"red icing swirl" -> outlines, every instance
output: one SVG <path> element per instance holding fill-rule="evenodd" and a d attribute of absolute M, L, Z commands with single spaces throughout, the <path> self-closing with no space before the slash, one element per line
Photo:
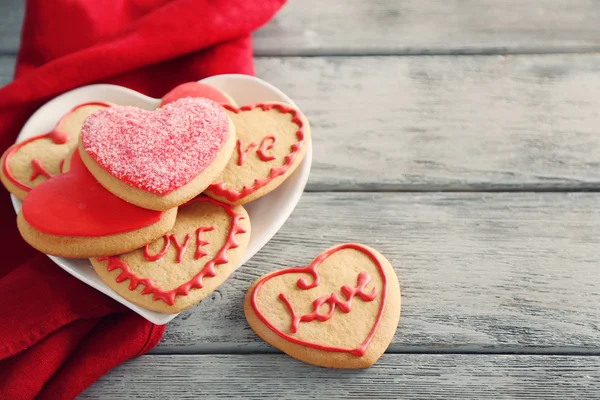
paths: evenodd
<path fill-rule="evenodd" d="M 139 277 L 132 271 L 131 267 L 117 256 L 105 257 L 101 257 L 96 260 L 101 261 L 107 261 L 107 270 L 109 272 L 120 268 L 121 272 L 117 277 L 115 282 L 119 283 L 129 279 L 129 290 L 134 291 L 140 284 L 145 286 L 141 293 L 144 294 L 152 294 L 154 301 L 162 300 L 170 306 L 174 305 L 177 296 L 187 296 L 191 289 L 199 288 L 203 288 L 203 278 L 216 276 L 216 266 L 228 263 L 229 259 L 227 255 L 227 251 L 239 247 L 239 243 L 234 236 L 247 232 L 241 225 L 240 221 L 245 218 L 244 215 L 236 213 L 232 206 L 220 202 L 202 195 L 200 195 L 182 206 L 182 207 L 197 202 L 208 202 L 212 204 L 223 208 L 231 218 L 231 222 L 230 229 L 225 244 L 212 259 L 205 263 L 204 267 L 190 280 L 171 290 L 165 290 L 159 287 L 149 278 L 143 278 Z M 212 230 L 208 228 L 205 230 Z"/>
<path fill-rule="evenodd" d="M 285 269 L 273 272 L 260 280 L 254 288 L 251 294 L 251 305 L 256 315 L 269 329 L 282 338 L 292 343 L 319 350 L 334 352 L 344 352 L 360 357 L 365 354 L 369 345 L 373 339 L 382 320 L 388 294 L 388 278 L 381 263 L 375 254 L 368 248 L 359 244 L 348 243 L 336 246 L 321 254 L 309 266 Z M 304 277 L 298 280 L 297 285 L 300 290 L 308 290 L 320 286 L 320 278 L 317 268 L 329 256 L 343 249 L 354 249 L 367 255 L 376 266 L 380 274 L 383 283 L 380 293 L 375 288 L 370 294 L 364 291 L 371 278 L 367 273 L 360 273 L 357 280 L 357 287 L 353 289 L 347 286 L 342 286 L 342 292 L 346 297 L 347 301 L 343 301 L 335 294 L 319 298 L 313 302 L 313 312 L 306 315 L 298 316 L 294 311 L 289 300 L 284 293 L 280 293 L 279 298 L 286 306 L 291 313 L 292 321 L 290 330 L 292 334 L 296 333 L 300 322 L 309 322 L 314 320 L 325 321 L 332 317 L 336 307 L 345 313 L 350 312 L 353 297 L 358 296 L 365 301 L 372 301 L 381 294 L 381 304 L 374 325 L 366 338 L 359 347 L 351 349 L 324 345 L 302 340 L 282 331 L 267 319 L 258 306 L 257 300 L 259 291 L 266 282 L 275 277 L 291 273 L 308 274 L 312 276 L 313 281 L 310 285 Z M 329 303 L 330 309 L 328 313 L 322 315 L 319 310 L 324 303 Z"/>
<path fill-rule="evenodd" d="M 236 113 L 252 110 L 256 108 L 260 108 L 264 111 L 275 109 L 282 113 L 288 113 L 292 115 L 291 122 L 295 123 L 298 127 L 296 134 L 298 141 L 291 146 L 289 154 L 285 156 L 285 163 L 280 167 L 270 169 L 269 175 L 265 178 L 257 178 L 252 186 L 248 186 L 244 185 L 241 191 L 226 187 L 225 181 L 211 185 L 206 189 L 213 192 L 215 195 L 223 197 L 232 202 L 239 200 L 247 196 L 265 186 L 274 179 L 284 174 L 293 164 L 297 156 L 305 141 L 305 125 L 300 117 L 298 110 L 289 106 L 282 104 L 264 104 L 260 103 L 258 104 L 248 105 L 238 108 L 228 105 L 223 105 L 227 110 Z M 268 150 L 269 146 L 262 149 L 261 145 L 261 149 L 265 158 L 261 157 L 264 161 L 270 160 L 270 156 L 264 155 L 264 151 Z M 238 154 L 240 154 L 240 145 L 238 142 Z"/>
<path fill-rule="evenodd" d="M 258 151 L 257 150 L 257 154 L 261 160 L 265 162 L 270 161 L 276 159 L 276 157 L 275 156 L 271 154 L 267 154 L 266 152 L 272 150 L 274 146 L 277 142 L 277 138 L 271 135 L 269 135 L 264 138 Z M 267 141 L 271 141 L 271 143 L 267 144 Z"/>
<path fill-rule="evenodd" d="M 248 146 L 246 150 L 242 150 L 244 145 L 242 140 L 238 138 L 237 142 L 237 146 L 238 158 L 237 164 L 238 166 L 242 166 L 248 154 L 253 148 L 257 146 L 256 142 L 251 142 Z"/>
<path fill-rule="evenodd" d="M 170 237 L 167 233 L 163 237 L 164 243 L 163 248 L 155 255 L 151 255 L 149 251 L 149 247 L 150 243 L 145 245 L 144 248 L 144 256 L 146 260 L 151 261 L 157 261 L 161 259 L 167 252 L 170 247 Z"/>

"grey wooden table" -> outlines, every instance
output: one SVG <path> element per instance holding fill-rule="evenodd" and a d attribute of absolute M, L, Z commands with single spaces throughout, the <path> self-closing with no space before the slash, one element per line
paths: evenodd
<path fill-rule="evenodd" d="M 82 394 L 82 398 L 311 398 L 530 398 L 593 398 L 600 394 L 600 92 L 600 2 L 592 0 L 291 0 L 271 23 L 255 34 L 257 76 L 276 84 L 298 102 L 313 124 L 314 164 L 306 193 L 287 223 L 268 245 L 207 299 L 169 324 L 163 340 L 151 353 L 117 367 Z M 375 366 L 365 371 L 326 370 L 297 362 L 262 342 L 246 324 L 241 306 L 248 283 L 268 271 L 309 262 L 320 250 L 344 241 L 359 241 L 377 248 L 391 260 L 401 281 L 403 300 L 401 323 L 391 346 Z M 0 0 L 0 83 L 11 80 L 22 14 L 19 0 Z"/>

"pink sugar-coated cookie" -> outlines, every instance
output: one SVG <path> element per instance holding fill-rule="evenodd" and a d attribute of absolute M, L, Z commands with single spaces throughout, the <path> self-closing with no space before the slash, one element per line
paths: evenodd
<path fill-rule="evenodd" d="M 141 207 L 154 210 L 167 210 L 185 203 L 199 194 L 213 181 L 224 168 L 232 154 L 236 140 L 235 127 L 220 104 L 205 98 L 181 98 L 153 111 L 149 111 L 130 106 L 115 106 L 98 112 L 88 118 L 83 125 L 79 147 L 83 161 L 94 177 L 109 191 L 126 201 Z"/>
<path fill-rule="evenodd" d="M 198 82 L 187 82 L 176 87 L 167 93 L 162 99 L 160 106 L 160 108 L 172 102 L 182 98 L 189 97 L 197 98 L 202 97 L 210 99 L 220 103 L 224 105 L 237 106 L 235 102 L 228 94 L 209 84 Z"/>

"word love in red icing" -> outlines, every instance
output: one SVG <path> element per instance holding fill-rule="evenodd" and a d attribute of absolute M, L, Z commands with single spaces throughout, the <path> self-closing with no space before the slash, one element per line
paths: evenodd
<path fill-rule="evenodd" d="M 388 277 L 381 262 L 373 252 L 368 248 L 359 244 L 351 243 L 345 243 L 332 248 L 318 256 L 309 266 L 292 268 L 277 271 L 266 276 L 257 283 L 251 294 L 250 303 L 256 315 L 269 329 L 282 338 L 292 343 L 324 351 L 348 353 L 360 357 L 365 354 L 369 345 L 372 341 L 381 323 L 388 296 Z M 260 309 L 258 305 L 258 295 L 263 285 L 270 280 L 286 274 L 308 274 L 314 279 L 310 285 L 305 278 L 300 278 L 297 282 L 297 287 L 301 290 L 308 290 L 318 287 L 322 281 L 317 269 L 323 261 L 333 254 L 346 249 L 354 249 L 366 255 L 374 265 L 379 273 L 382 284 L 380 290 L 374 289 L 369 293 L 365 292 L 366 287 L 371 280 L 371 276 L 364 272 L 359 273 L 357 281 L 357 287 L 353 289 L 344 285 L 341 290 L 347 301 L 343 301 L 335 294 L 319 298 L 313 302 L 313 312 L 300 316 L 296 315 L 285 294 L 280 294 L 278 298 L 286 304 L 292 315 L 291 332 L 296 333 L 300 322 L 323 321 L 330 319 L 337 308 L 346 313 L 350 312 L 352 299 L 358 295 L 363 301 L 371 302 L 379 296 L 381 300 L 375 321 L 369 333 L 361 345 L 355 348 L 345 348 L 320 344 L 301 339 L 284 332 L 273 324 Z M 319 309 L 328 302 L 330 308 L 329 312 L 322 314 Z"/>
<path fill-rule="evenodd" d="M 163 258 L 166 254 L 172 241 L 177 251 L 177 263 L 182 263 L 183 257 L 191 239 L 192 234 L 187 234 L 182 245 L 180 244 L 175 234 L 170 235 L 166 234 L 163 238 L 164 242 L 163 248 L 155 255 L 150 255 L 149 244 L 144 247 L 144 256 L 147 261 L 157 261 Z M 214 230 L 214 226 L 209 227 L 201 227 L 196 230 L 196 251 L 194 257 L 195 261 L 208 254 L 202 249 L 202 246 L 206 245 L 210 242 L 201 239 L 201 233 Z"/>
<path fill-rule="evenodd" d="M 263 139 L 259 148 L 256 152 L 258 156 L 261 160 L 265 162 L 274 160 L 276 157 L 271 154 L 267 154 L 267 151 L 271 151 L 277 142 L 277 137 L 271 136 L 267 136 Z M 256 142 L 251 142 L 245 150 L 243 150 L 243 141 L 240 139 L 238 139 L 237 144 L 238 160 L 237 165 L 242 166 L 244 161 L 251 150 L 257 146 Z"/>
<path fill-rule="evenodd" d="M 292 320 L 290 331 L 296 333 L 301 322 L 311 322 L 316 319 L 322 322 L 329 320 L 333 315 L 337 307 L 343 312 L 348 313 L 351 311 L 352 301 L 356 295 L 366 302 L 371 302 L 376 298 L 378 293 L 375 288 L 369 293 L 365 292 L 366 287 L 371 280 L 370 274 L 362 271 L 358 276 L 356 288 L 352 288 L 346 285 L 342 286 L 341 290 L 342 294 L 346 297 L 347 301 L 342 301 L 336 293 L 316 299 L 313 303 L 313 312 L 300 316 L 296 314 L 287 296 L 283 293 L 279 294 L 279 299 L 284 302 L 291 314 Z M 325 304 L 329 304 L 329 311 L 326 313 L 321 313 L 320 309 Z"/>
<path fill-rule="evenodd" d="M 265 112 L 274 109 L 282 113 L 291 115 L 291 122 L 297 126 L 296 137 L 298 141 L 290 146 L 290 153 L 285 156 L 283 165 L 271 168 L 267 177 L 255 179 L 253 185 L 244 186 L 241 191 L 232 188 L 228 188 L 224 182 L 214 183 L 209 186 L 208 190 L 212 191 L 215 195 L 224 197 L 230 201 L 236 201 L 245 197 L 267 185 L 274 179 L 284 174 L 291 167 L 305 142 L 305 125 L 298 110 L 283 104 L 260 104 L 248 105 L 238 108 L 228 105 L 224 105 L 225 109 L 237 114 L 253 110 L 258 108 Z M 258 153 L 259 157 L 264 161 L 269 161 L 270 157 L 275 157 L 265 152 L 271 150 L 275 144 L 275 138 L 271 139 L 272 143 L 268 144 L 263 148 L 262 146 L 266 144 L 266 139 L 272 136 L 268 136 L 264 138 Z M 243 149 L 243 144 L 238 141 L 238 165 L 244 161 L 245 155 L 242 157 Z M 251 151 L 252 142 L 246 151 Z"/>
<path fill-rule="evenodd" d="M 235 235 L 246 233 L 246 229 L 240 223 L 244 216 L 235 212 L 232 206 L 201 195 L 191 200 L 181 207 L 197 202 L 207 202 L 216 206 L 222 207 L 231 218 L 230 228 L 224 244 L 212 259 L 206 262 L 201 270 L 190 280 L 173 289 L 169 290 L 163 289 L 158 286 L 149 278 L 143 278 L 136 275 L 129 265 L 117 256 L 105 257 L 98 258 L 98 261 L 107 261 L 107 271 L 110 272 L 117 269 L 121 270 L 120 274 L 115 278 L 117 283 L 129 280 L 129 290 L 133 291 L 140 285 L 144 286 L 142 294 L 152 294 L 154 301 L 162 300 L 170 306 L 174 305 L 177 296 L 186 296 L 192 289 L 204 287 L 203 278 L 216 277 L 217 273 L 216 267 L 220 265 L 228 263 L 230 260 L 227 254 L 229 250 L 237 248 L 240 245 Z M 197 246 L 195 258 L 198 259 L 204 251 L 200 248 L 205 244 L 203 240 L 199 240 L 200 233 L 197 229 Z M 209 226 L 204 232 L 210 230 Z"/>

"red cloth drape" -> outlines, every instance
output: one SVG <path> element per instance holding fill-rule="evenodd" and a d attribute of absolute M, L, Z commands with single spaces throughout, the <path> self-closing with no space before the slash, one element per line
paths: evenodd
<path fill-rule="evenodd" d="M 286 0 L 93 0 L 28 0 L 14 81 L 0 90 L 0 154 L 12 144 L 25 121 L 40 105 L 62 92 L 90 83 L 111 83 L 125 86 L 154 97 L 161 97 L 176 85 L 216 74 L 229 73 L 254 74 L 250 33 L 269 21 Z M 0 399 L 71 399 L 113 367 L 154 347 L 162 336 L 165 327 L 150 323 L 106 296 L 69 275 L 45 256 L 35 251 L 22 240 L 16 228 L 16 220 L 8 192 L 2 191 L 0 198 Z"/>

